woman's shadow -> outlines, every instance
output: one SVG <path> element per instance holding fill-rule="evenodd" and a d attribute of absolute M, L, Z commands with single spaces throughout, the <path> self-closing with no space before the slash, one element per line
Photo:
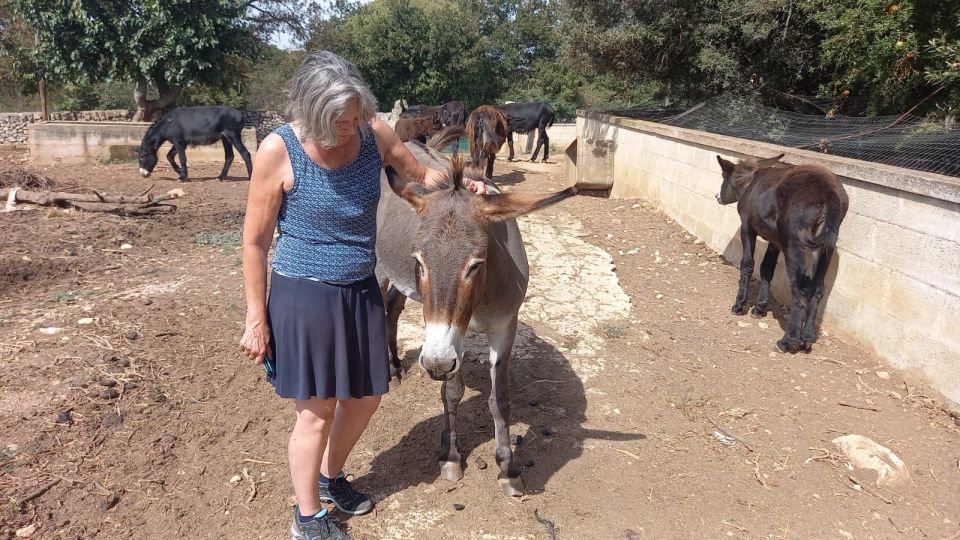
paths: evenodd
<path fill-rule="evenodd" d="M 532 328 L 520 323 L 513 349 L 511 372 L 511 438 L 515 440 L 520 436 L 519 444 L 513 446 L 515 463 L 520 469 L 528 494 L 541 492 L 551 477 L 570 461 L 580 456 L 586 439 L 625 441 L 646 439 L 643 433 L 622 433 L 584 428 L 587 402 L 582 382 L 561 352 L 535 334 Z M 493 480 L 497 467 L 492 450 L 479 456 L 473 451 L 493 439 L 494 427 L 487 400 L 491 387 L 486 339 L 475 334 L 467 336 L 467 357 L 462 368 L 465 386 L 480 393 L 461 401 L 457 416 L 457 442 L 463 460 L 464 482 L 488 482 L 491 494 L 500 493 L 500 488 Z M 440 436 L 443 425 L 441 413 L 417 424 L 393 447 L 379 453 L 373 461 L 370 473 L 359 481 L 375 489 L 370 492 L 378 501 L 418 484 L 436 482 L 440 469 Z M 404 354 L 404 370 L 410 369 L 415 362 L 420 350 L 412 350 Z M 472 474 L 478 468 L 485 468 L 478 460 L 488 464 L 492 471 L 482 479 Z M 432 385 L 440 401 L 440 383 Z"/>

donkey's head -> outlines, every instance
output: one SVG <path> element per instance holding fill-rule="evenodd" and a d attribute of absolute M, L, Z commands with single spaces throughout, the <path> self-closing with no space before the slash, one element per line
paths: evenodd
<path fill-rule="evenodd" d="M 402 181 L 391 167 L 385 168 L 390 187 L 412 206 L 420 218 L 412 255 L 415 260 L 416 286 L 422 302 L 425 325 L 425 340 L 419 360 L 420 366 L 435 380 L 451 379 L 460 368 L 463 352 L 463 339 L 475 307 L 482 298 L 486 289 L 507 286 L 488 273 L 488 267 L 496 268 L 488 258 L 494 252 L 487 249 L 492 223 L 510 219 L 565 199 L 577 193 L 574 188 L 551 194 L 500 194 L 476 195 L 462 188 L 462 178 L 481 179 L 483 174 L 473 169 L 464 169 L 463 161 L 455 157 L 450 180 L 453 186 L 432 191 L 420 184 Z"/>
<path fill-rule="evenodd" d="M 159 120 L 149 127 L 138 149 L 138 154 L 139 172 L 145 178 L 150 176 L 158 162 L 158 158 L 157 153 L 162 142 L 159 131 L 160 123 Z"/>
<path fill-rule="evenodd" d="M 722 169 L 723 179 L 720 192 L 715 196 L 720 204 L 731 204 L 738 201 L 754 179 L 755 174 L 760 170 L 774 166 L 785 154 L 781 154 L 771 158 L 757 160 L 752 158 L 745 159 L 736 164 L 717 155 L 718 161 Z"/>

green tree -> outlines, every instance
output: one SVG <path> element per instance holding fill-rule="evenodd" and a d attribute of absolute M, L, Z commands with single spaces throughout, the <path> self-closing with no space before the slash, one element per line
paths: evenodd
<path fill-rule="evenodd" d="M 346 9 L 324 20 L 312 23 L 313 34 L 307 44 L 311 51 L 323 48 L 334 51 L 352 61 L 359 69 L 379 100 L 389 107 L 396 99 L 403 98 L 413 103 L 439 103 L 454 98 L 473 104 L 490 101 L 496 96 L 499 85 L 496 61 L 484 53 L 476 15 L 454 0 L 381 0 L 363 5 L 344 3 Z"/>
<path fill-rule="evenodd" d="M 949 34 L 948 29 L 956 29 L 956 17 L 960 10 L 959 0 L 866 0 L 836 2 L 824 0 L 811 0 L 810 8 L 827 36 L 823 43 L 821 57 L 827 76 L 821 91 L 828 95 L 846 94 L 863 99 L 867 104 L 867 111 L 874 113 L 900 111 L 932 92 L 932 84 L 938 77 L 927 75 L 938 72 L 943 66 L 942 41 L 932 48 L 925 48 L 930 41 Z"/>
<path fill-rule="evenodd" d="M 134 119 L 150 119 L 154 111 L 173 106 L 184 85 L 218 82 L 222 77 L 222 67 L 228 54 L 248 54 L 254 43 L 253 35 L 244 23 L 247 4 L 231 0 L 13 0 L 17 11 L 36 31 L 39 42 L 31 53 L 37 76 L 49 79 L 89 84 L 102 81 L 125 80 L 135 83 L 134 100 L 138 109 Z M 159 98 L 149 100 L 147 94 L 150 82 L 159 91 Z"/>

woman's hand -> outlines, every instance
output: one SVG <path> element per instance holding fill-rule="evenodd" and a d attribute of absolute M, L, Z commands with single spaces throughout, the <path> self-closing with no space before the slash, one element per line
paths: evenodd
<path fill-rule="evenodd" d="M 470 191 L 476 194 L 481 195 L 487 194 L 487 187 L 485 183 L 481 181 L 477 180 L 468 179 L 464 179 L 464 183 L 466 188 Z"/>
<path fill-rule="evenodd" d="M 239 343 L 242 353 L 258 364 L 262 363 L 265 356 L 273 357 L 270 345 L 271 332 L 269 327 L 263 318 L 259 318 L 252 320 L 248 319 L 245 325 L 245 329 Z"/>

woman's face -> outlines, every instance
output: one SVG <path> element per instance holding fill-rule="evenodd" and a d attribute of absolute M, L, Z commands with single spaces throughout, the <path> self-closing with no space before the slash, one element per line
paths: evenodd
<path fill-rule="evenodd" d="M 350 101 L 346 110 L 335 122 L 335 127 L 340 145 L 349 143 L 361 124 L 361 112 L 358 98 Z"/>

